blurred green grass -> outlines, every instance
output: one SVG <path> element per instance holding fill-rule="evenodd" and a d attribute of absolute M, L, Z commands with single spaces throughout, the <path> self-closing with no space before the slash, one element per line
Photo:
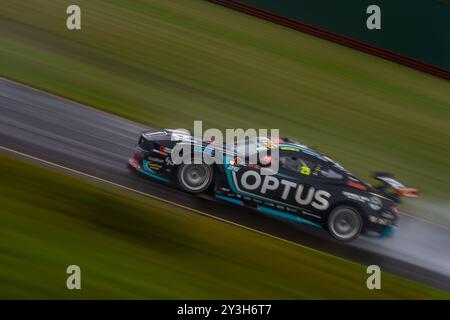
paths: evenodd
<path fill-rule="evenodd" d="M 0 74 L 152 126 L 190 128 L 194 120 L 204 120 L 204 127 L 231 128 L 281 128 L 281 135 L 296 138 L 325 152 L 363 178 L 368 178 L 371 170 L 392 171 L 403 182 L 421 189 L 421 198 L 407 203 L 407 211 L 450 226 L 450 125 L 450 86 L 447 81 L 332 43 L 203 1 L 187 0 L 135 0 L 81 0 L 77 2 L 82 10 L 82 31 L 68 31 L 65 26 L 65 11 L 70 1 L 60 0 L 0 1 Z"/>
<path fill-rule="evenodd" d="M 307 299 L 316 298 L 339 299 L 450 299 L 449 294 L 386 273 L 382 274 L 382 290 L 369 291 L 366 287 L 366 274 L 364 266 L 303 247 L 298 246 L 207 218 L 174 206 L 126 192 L 119 192 L 19 160 L 0 155 L 0 283 L 0 298 L 71 299 L 109 298 L 152 299 Z M 81 290 L 67 290 L 66 285 L 66 267 L 73 264 L 81 267 Z"/>

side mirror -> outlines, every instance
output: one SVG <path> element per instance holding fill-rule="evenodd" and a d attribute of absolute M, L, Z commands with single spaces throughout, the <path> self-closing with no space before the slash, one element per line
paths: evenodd
<path fill-rule="evenodd" d="M 272 157 L 269 155 L 265 155 L 264 157 L 260 158 L 258 154 L 258 165 L 261 167 L 267 167 L 271 166 L 272 161 Z"/>

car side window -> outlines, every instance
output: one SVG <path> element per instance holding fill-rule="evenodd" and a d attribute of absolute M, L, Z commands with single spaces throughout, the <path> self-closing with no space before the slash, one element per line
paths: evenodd
<path fill-rule="evenodd" d="M 286 156 L 286 155 L 280 157 L 280 166 L 285 169 L 292 171 L 297 172 L 298 167 L 299 163 L 297 158 L 296 157 Z"/>
<path fill-rule="evenodd" d="M 316 178 L 329 179 L 342 179 L 343 175 L 335 170 L 331 168 L 317 159 L 312 158 L 298 153 L 281 153 L 280 156 L 280 167 L 286 170 L 300 174 Z"/>
<path fill-rule="evenodd" d="M 280 157 L 280 167 L 292 172 L 298 173 L 306 175 L 311 175 L 315 166 L 314 162 L 311 161 L 300 156 L 301 155 L 297 153 L 295 154 L 281 154 Z"/>
<path fill-rule="evenodd" d="M 320 166 L 316 167 L 314 174 L 315 175 L 320 178 L 335 179 L 342 179 L 343 177 L 343 175 L 332 169 L 327 166 L 322 165 L 318 165 Z"/>

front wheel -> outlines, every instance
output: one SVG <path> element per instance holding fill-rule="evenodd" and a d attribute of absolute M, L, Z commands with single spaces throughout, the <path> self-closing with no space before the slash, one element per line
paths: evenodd
<path fill-rule="evenodd" d="M 336 239 L 342 241 L 351 241 L 355 239 L 360 235 L 363 225 L 362 219 L 360 215 L 354 208 L 346 206 L 341 206 L 332 210 L 328 217 L 327 227 L 330 234 Z"/>
<path fill-rule="evenodd" d="M 211 184 L 213 180 L 213 172 L 212 167 L 203 163 L 201 164 L 183 164 L 179 167 L 177 176 L 178 182 L 181 188 L 186 191 L 193 194 L 197 194 L 203 192 L 207 190 Z"/>

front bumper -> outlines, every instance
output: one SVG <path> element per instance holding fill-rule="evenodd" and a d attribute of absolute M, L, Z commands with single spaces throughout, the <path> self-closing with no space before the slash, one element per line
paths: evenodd
<path fill-rule="evenodd" d="M 382 239 L 390 237 L 396 232 L 398 226 L 394 225 L 384 226 L 377 225 L 374 227 L 367 227 L 364 233 L 364 236 L 372 238 L 377 238 Z"/>

